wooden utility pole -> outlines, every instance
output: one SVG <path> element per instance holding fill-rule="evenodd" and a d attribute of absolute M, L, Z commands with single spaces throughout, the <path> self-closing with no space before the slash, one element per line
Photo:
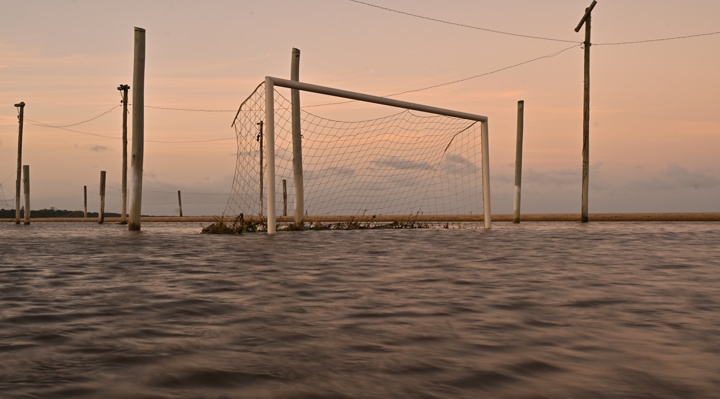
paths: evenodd
<path fill-rule="evenodd" d="M 183 216 L 182 205 L 181 192 L 182 191 L 178 190 L 178 196 L 179 212 L 179 216 L 181 217 Z"/>
<path fill-rule="evenodd" d="M 585 223 L 588 222 L 588 203 L 589 181 L 589 131 L 590 125 L 589 121 L 590 113 L 590 57 L 591 35 L 591 13 L 598 1 L 594 0 L 588 8 L 586 8 L 585 13 L 574 32 L 579 32 L 584 23 L 585 27 L 584 56 L 584 97 L 583 120 L 583 153 L 582 192 L 581 222 Z"/>
<path fill-rule="evenodd" d="M 25 205 L 24 210 L 24 224 L 29 226 L 30 222 L 31 213 L 30 200 L 30 169 L 29 165 L 23 165 L 23 172 L 24 180 L 23 178 L 24 188 Z"/>
<path fill-rule="evenodd" d="M 513 223 L 520 223 L 521 188 L 522 164 L 523 131 L 524 129 L 524 101 L 520 100 L 517 105 L 518 109 L 517 114 L 517 128 L 516 151 L 515 178 L 514 208 L 513 217 Z"/>
<path fill-rule="evenodd" d="M 100 174 L 100 204 L 98 220 L 99 225 L 104 223 L 105 196 L 106 178 L 106 171 L 101 171 Z"/>
<path fill-rule="evenodd" d="M 87 186 L 84 186 L 84 217 L 86 220 L 88 216 L 87 213 Z"/>
<path fill-rule="evenodd" d="M 20 206 L 21 184 L 22 160 L 22 140 L 23 132 L 24 110 L 25 102 L 21 102 L 13 105 L 19 109 L 19 113 L 18 118 L 19 122 L 18 145 L 17 167 L 16 186 L 16 193 L 15 198 L 16 212 L 15 223 L 18 224 L 20 223 Z"/>
<path fill-rule="evenodd" d="M 283 216 L 287 216 L 287 183 L 286 179 L 282 179 L 283 194 Z"/>
<path fill-rule="evenodd" d="M 263 204 L 264 206 L 263 197 L 263 190 L 264 192 L 263 183 L 264 176 L 263 165 L 263 126 L 265 122 L 261 121 L 256 124 L 259 125 L 259 133 L 256 139 L 259 143 L 259 216 L 262 217 L 263 213 Z"/>
<path fill-rule="evenodd" d="M 123 132 L 122 141 L 123 139 L 122 158 L 122 194 L 121 217 L 120 224 L 126 224 L 127 222 L 127 163 L 127 110 L 128 100 L 127 102 L 128 91 L 131 86 L 124 84 L 120 84 L 117 89 L 122 92 L 123 116 L 123 120 L 122 124 Z"/>
<path fill-rule="evenodd" d="M 143 171 L 144 143 L 144 88 L 145 66 L 145 29 L 141 28 L 135 27 L 134 34 L 133 100 L 132 141 L 132 157 L 131 162 L 133 177 L 133 187 L 130 208 L 129 221 L 128 225 L 129 231 L 139 231 L 141 227 L 142 183 Z"/>

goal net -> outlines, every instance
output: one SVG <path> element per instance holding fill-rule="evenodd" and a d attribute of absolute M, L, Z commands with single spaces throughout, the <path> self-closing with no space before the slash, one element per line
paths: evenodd
<path fill-rule="evenodd" d="M 270 221 L 304 224 L 308 226 L 331 223 L 363 223 L 374 226 L 390 223 L 394 226 L 407 226 L 485 222 L 485 227 L 489 228 L 489 197 L 488 186 L 487 158 L 483 164 L 483 125 L 487 141 L 487 118 L 479 116 L 274 78 L 267 78 L 241 105 L 233 124 L 237 137 L 237 159 L 234 180 L 224 216 L 244 214 L 246 221 L 254 218 L 268 222 L 268 233 L 274 232 L 275 223 Z M 298 85 L 304 90 L 367 101 L 382 99 L 386 104 L 378 105 L 385 116 L 365 120 L 343 121 L 323 117 L 303 109 L 299 112 L 301 150 L 302 172 L 293 169 L 293 120 L 290 90 L 276 88 L 282 85 Z M 272 101 L 272 110 L 268 110 L 268 101 Z"/>

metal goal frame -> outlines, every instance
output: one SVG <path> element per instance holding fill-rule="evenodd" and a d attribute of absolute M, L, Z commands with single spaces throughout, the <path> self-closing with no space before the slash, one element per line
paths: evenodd
<path fill-rule="evenodd" d="M 360 101 L 423 112 L 476 121 L 481 123 L 483 210 L 483 221 L 485 230 L 491 228 L 490 183 L 488 133 L 488 117 L 480 115 L 441 108 L 366 94 L 328 87 L 302 82 L 267 76 L 265 80 L 265 154 L 267 161 L 266 177 L 267 181 L 267 231 L 268 235 L 274 235 L 276 231 L 275 177 L 275 129 L 274 90 L 275 86 Z M 303 193 L 299 192 L 297 196 L 301 202 L 295 206 L 302 211 L 304 204 L 302 203 Z M 302 182 L 298 185 L 302 191 Z"/>

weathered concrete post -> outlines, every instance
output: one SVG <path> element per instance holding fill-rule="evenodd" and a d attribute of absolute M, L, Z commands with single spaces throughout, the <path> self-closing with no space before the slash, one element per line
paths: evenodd
<path fill-rule="evenodd" d="M 298 89 L 291 89 L 292 136 L 293 150 L 293 165 L 295 192 L 295 207 L 294 212 L 295 224 L 299 227 L 303 225 L 304 211 L 303 167 L 302 160 L 302 145 L 301 126 L 300 103 L 300 94 Z M 294 48 L 292 50 L 291 76 L 291 80 L 295 81 L 299 81 L 300 54 L 300 49 Z"/>
<path fill-rule="evenodd" d="M 24 180 L 23 178 L 24 188 L 25 205 L 24 208 L 24 224 L 29 226 L 30 222 L 31 213 L 30 200 L 30 180 L 29 165 L 23 165 L 23 172 Z"/>
<path fill-rule="evenodd" d="M 520 223 L 521 188 L 522 164 L 523 128 L 524 130 L 524 100 L 518 101 L 517 126 L 516 153 L 515 176 L 514 210 L 513 215 L 513 223 Z"/>
<path fill-rule="evenodd" d="M 143 169 L 144 141 L 144 84 L 145 62 L 145 29 L 135 27 L 134 44 L 133 97 L 132 144 L 132 153 L 131 164 L 133 177 L 129 219 L 128 227 L 130 231 L 139 231 L 141 226 L 142 185 Z"/>
<path fill-rule="evenodd" d="M 491 197 L 490 192 L 489 141 L 489 124 L 487 119 L 481 124 L 482 162 L 482 175 L 483 197 L 483 215 L 484 227 L 486 230 L 491 228 Z"/>
<path fill-rule="evenodd" d="M 276 234 L 276 220 L 275 197 L 275 139 L 274 102 L 274 83 L 270 77 L 266 77 L 265 82 L 265 113 L 266 145 L 265 150 L 268 164 L 266 173 L 268 181 L 267 195 L 268 199 L 267 204 L 267 231 L 268 235 L 272 235 Z"/>
<path fill-rule="evenodd" d="M 182 207 L 181 192 L 182 191 L 178 190 L 178 196 L 179 212 L 179 216 L 181 217 L 183 216 Z"/>
<path fill-rule="evenodd" d="M 18 118 L 19 123 L 18 138 L 18 148 L 17 165 L 16 188 L 16 193 L 15 200 L 16 210 L 15 223 L 18 224 L 20 223 L 20 212 L 21 180 L 22 158 L 22 145 L 24 114 L 24 109 L 25 103 L 21 102 L 13 105 L 19 109 L 19 113 Z"/>
<path fill-rule="evenodd" d="M 106 171 L 101 171 L 100 174 L 100 203 L 98 219 L 98 224 L 103 224 L 104 222 L 105 197 L 106 177 Z"/>

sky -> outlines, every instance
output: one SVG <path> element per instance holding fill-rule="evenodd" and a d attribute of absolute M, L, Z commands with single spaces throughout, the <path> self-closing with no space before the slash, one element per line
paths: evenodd
<path fill-rule="evenodd" d="M 527 213 L 580 213 L 581 200 L 583 80 L 583 31 L 574 32 L 590 0 L 366 0 L 384 9 L 349 0 L 181 1 L 2 1 L 0 29 L 0 208 L 12 209 L 17 158 L 17 102 L 26 102 L 22 164 L 31 165 L 32 208 L 82 209 L 83 186 L 87 184 L 91 211 L 96 209 L 100 170 L 107 171 L 108 193 L 119 193 L 122 156 L 120 96 L 117 85 L 132 84 L 134 26 L 146 29 L 145 128 L 144 190 L 149 196 L 148 206 L 172 204 L 178 189 L 189 195 L 189 213 L 221 214 L 234 174 L 236 150 L 232 121 L 237 108 L 265 76 L 289 77 L 292 47 L 301 49 L 301 81 L 382 96 L 461 80 L 465 81 L 400 95 L 398 99 L 489 116 L 492 213 L 512 213 L 517 101 L 525 102 L 522 212 Z M 720 32 L 720 2 L 713 0 L 599 0 L 593 12 L 591 54 L 590 213 L 621 212 L 720 212 L 720 33 L 676 40 L 614 44 Z M 110 195 L 107 211 L 119 211 L 119 195 Z M 328 102 L 315 96 L 303 96 L 303 106 Z M 312 112 L 333 114 L 332 107 L 318 107 Z M 203 109 L 209 112 L 161 109 Z M 74 125 L 108 112 L 95 120 Z"/>

